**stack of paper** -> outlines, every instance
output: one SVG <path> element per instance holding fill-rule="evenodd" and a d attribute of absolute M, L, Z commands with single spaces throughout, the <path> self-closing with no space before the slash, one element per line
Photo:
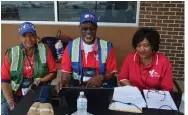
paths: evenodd
<path fill-rule="evenodd" d="M 127 86 L 123 86 L 125 87 L 118 87 L 114 89 L 114 93 L 113 95 L 112 102 L 109 107 L 110 110 L 116 110 L 130 112 L 142 113 L 142 108 L 145 107 L 146 107 L 146 103 L 141 94 L 141 93 L 137 87 Z"/>
<path fill-rule="evenodd" d="M 148 94 L 148 90 L 142 90 L 144 91 L 144 95 L 147 103 L 148 108 L 164 109 L 169 110 L 177 110 L 177 108 L 169 92 L 167 91 L 163 91 L 149 90 L 150 91 Z"/>

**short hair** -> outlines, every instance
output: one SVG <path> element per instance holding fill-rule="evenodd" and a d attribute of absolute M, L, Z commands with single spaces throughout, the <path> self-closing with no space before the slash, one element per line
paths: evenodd
<path fill-rule="evenodd" d="M 159 33 L 153 28 L 145 27 L 143 28 L 139 28 L 141 29 L 137 30 L 133 37 L 132 41 L 132 45 L 135 50 L 136 48 L 138 43 L 139 43 L 145 39 L 146 38 L 149 42 L 154 51 L 158 51 L 159 49 L 160 40 L 160 36 Z"/>

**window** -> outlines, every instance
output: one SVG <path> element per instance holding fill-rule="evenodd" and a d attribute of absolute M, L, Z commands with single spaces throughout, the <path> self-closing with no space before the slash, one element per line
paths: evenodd
<path fill-rule="evenodd" d="M 45 2 L 35 1 L 2 1 L 1 4 L 1 16 L 2 20 L 12 20 L 29 21 L 53 21 L 55 20 L 54 15 L 54 2 L 48 2 L 50 1 Z"/>
<path fill-rule="evenodd" d="M 24 21 L 29 21 L 40 24 L 60 24 L 75 25 L 79 24 L 79 18 L 82 13 L 86 11 L 90 11 L 94 13 L 98 16 L 99 25 L 112 26 L 125 26 L 129 25 L 134 26 L 138 26 L 138 15 L 139 3 L 141 2 L 133 1 L 44 1 L 2 1 L 1 4 L 1 15 L 2 23 L 20 23 Z"/>
<path fill-rule="evenodd" d="M 79 17 L 83 12 L 87 11 L 91 11 L 97 15 L 98 17 L 99 22 L 103 22 L 122 23 L 136 23 L 136 11 L 137 2 L 123 1 L 68 1 L 70 2 L 64 1 L 60 1 L 62 2 L 58 2 L 58 8 L 59 14 L 58 12 L 59 21 L 64 21 L 77 22 L 79 21 Z"/>

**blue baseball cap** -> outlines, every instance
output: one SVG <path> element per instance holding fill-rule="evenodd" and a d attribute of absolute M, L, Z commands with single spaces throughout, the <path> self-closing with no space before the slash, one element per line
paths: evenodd
<path fill-rule="evenodd" d="M 29 32 L 35 35 L 36 34 L 36 30 L 34 25 L 31 23 L 29 22 L 26 22 L 22 23 L 19 27 L 19 34 L 22 36 L 24 33 Z"/>
<path fill-rule="evenodd" d="M 87 21 L 92 22 L 97 25 L 97 20 L 98 22 L 97 16 L 93 13 L 88 11 L 88 12 L 83 13 L 80 17 L 80 23 L 86 22 Z"/>

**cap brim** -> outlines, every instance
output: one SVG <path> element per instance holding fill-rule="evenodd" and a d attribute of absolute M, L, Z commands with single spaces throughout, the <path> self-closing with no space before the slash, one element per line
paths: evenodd
<path fill-rule="evenodd" d="M 22 34 L 27 33 L 29 32 L 33 34 L 36 34 L 36 31 L 35 30 L 25 29 L 27 30 L 22 30 L 24 31 L 20 32 L 20 35 L 24 35 Z"/>
<path fill-rule="evenodd" d="M 92 20 L 84 20 L 80 21 L 80 23 L 89 22 L 91 22 L 97 25 L 97 22 Z"/>

